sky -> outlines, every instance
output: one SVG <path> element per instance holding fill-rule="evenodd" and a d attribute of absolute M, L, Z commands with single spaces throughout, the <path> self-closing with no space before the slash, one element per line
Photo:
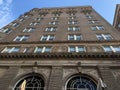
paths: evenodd
<path fill-rule="evenodd" d="M 53 7 L 58 7 L 75 6 L 86 6 L 90 5 L 103 17 L 111 24 L 113 24 L 114 15 L 116 6 L 116 4 L 120 4 L 120 0 L 0 0 L 0 28 L 1 28 L 6 25 L 8 24 L 19 17 L 21 15 L 30 10 L 34 8 L 38 8 Z"/>

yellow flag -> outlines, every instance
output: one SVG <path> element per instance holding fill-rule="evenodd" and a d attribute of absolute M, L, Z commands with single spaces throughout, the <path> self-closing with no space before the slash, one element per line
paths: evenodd
<path fill-rule="evenodd" d="M 26 84 L 26 80 L 24 80 L 21 85 L 20 90 L 25 90 Z"/>

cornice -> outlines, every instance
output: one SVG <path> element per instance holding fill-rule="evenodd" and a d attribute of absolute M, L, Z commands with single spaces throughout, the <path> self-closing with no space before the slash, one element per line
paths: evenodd
<path fill-rule="evenodd" d="M 112 59 L 116 60 L 120 60 L 120 53 L 101 53 L 103 52 L 99 53 L 98 52 L 96 53 L 85 53 L 87 52 L 83 53 L 71 53 L 66 52 L 62 53 L 9 53 L 11 54 L 5 53 L 1 53 L 0 55 L 0 59 L 2 60 L 6 60 L 4 59 L 9 60 L 7 59 L 12 60 L 16 59 L 15 60 L 17 59 L 20 60 L 26 59 L 26 60 L 41 59 L 39 60 L 46 59 L 53 60 L 57 59 L 61 60 L 60 59 L 64 60 L 65 59 L 73 60 L 71 59 L 76 59 L 80 60 L 78 59 L 92 60 L 92 59 L 95 60 L 106 60 L 104 59 L 109 60 L 114 60 Z"/>
<path fill-rule="evenodd" d="M 34 41 L 20 42 L 12 42 L 14 41 L 10 42 L 2 42 L 4 41 L 0 42 L 0 45 L 9 44 L 61 44 L 68 43 L 66 44 L 73 43 L 78 43 L 82 44 L 80 43 L 87 44 L 91 44 L 89 43 L 95 44 L 93 43 L 97 44 L 95 43 L 99 44 L 98 43 L 100 44 L 107 43 L 105 44 L 110 43 L 120 43 L 120 40 L 116 40 L 106 41 L 107 40 L 101 41 L 96 40 L 98 41 L 86 41 L 80 40 L 82 41 Z"/>

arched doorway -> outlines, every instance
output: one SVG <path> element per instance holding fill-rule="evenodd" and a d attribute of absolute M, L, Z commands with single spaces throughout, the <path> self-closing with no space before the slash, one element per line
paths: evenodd
<path fill-rule="evenodd" d="M 32 74 L 30 75 L 28 75 L 20 79 L 16 84 L 13 90 L 20 90 L 21 86 L 24 81 L 26 81 L 25 88 L 25 90 L 44 90 L 45 82 L 44 84 L 44 79 L 38 75 L 34 74 L 36 75 Z"/>
<path fill-rule="evenodd" d="M 97 90 L 97 86 L 94 80 L 86 75 L 75 75 L 70 78 L 69 79 L 66 84 L 66 90 Z"/>

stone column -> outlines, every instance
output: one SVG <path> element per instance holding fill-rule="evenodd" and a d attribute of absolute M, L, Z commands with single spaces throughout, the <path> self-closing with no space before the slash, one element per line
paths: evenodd
<path fill-rule="evenodd" d="M 62 81 L 63 71 L 62 67 L 58 66 L 53 66 L 52 68 L 50 77 L 49 81 L 48 90 L 62 90 Z"/>

